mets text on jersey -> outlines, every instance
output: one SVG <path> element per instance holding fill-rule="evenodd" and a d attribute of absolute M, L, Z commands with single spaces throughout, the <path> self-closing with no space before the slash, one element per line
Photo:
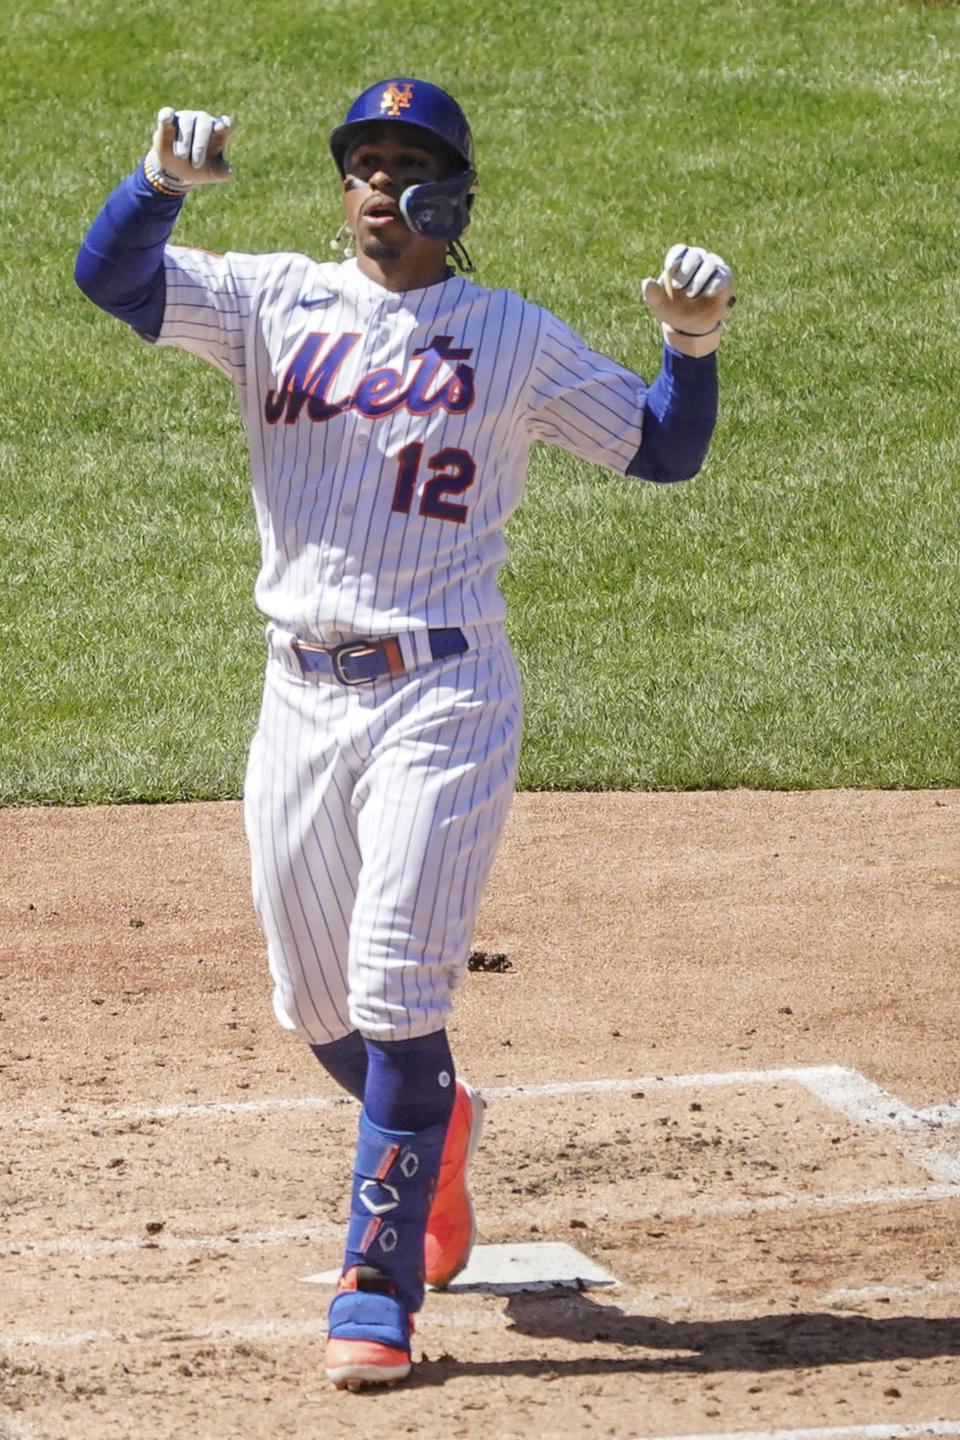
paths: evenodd
<path fill-rule="evenodd" d="M 296 422 L 305 406 L 308 419 L 322 423 L 352 408 L 372 420 L 405 408 L 414 415 L 425 415 L 440 409 L 459 415 L 470 409 L 474 400 L 474 369 L 465 363 L 474 351 L 454 348 L 452 335 L 437 335 L 425 346 L 414 351 L 406 375 L 392 368 L 376 369 L 365 377 L 351 394 L 334 400 L 330 398 L 339 369 L 362 335 L 351 331 L 334 338 L 327 332 L 314 332 L 307 335 L 289 365 L 279 390 L 268 390 L 263 408 L 266 421 L 275 425 L 282 417 L 287 425 Z"/>

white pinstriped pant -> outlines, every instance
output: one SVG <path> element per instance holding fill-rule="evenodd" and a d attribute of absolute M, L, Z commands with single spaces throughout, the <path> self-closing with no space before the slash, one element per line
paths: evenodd
<path fill-rule="evenodd" d="M 522 717 L 520 682 L 504 631 L 493 626 L 490 639 L 468 652 L 399 676 L 352 688 L 321 676 L 301 675 L 296 660 L 275 650 L 267 664 L 260 720 L 249 754 L 244 799 L 254 902 L 267 942 L 275 1012 L 281 1025 L 317 1045 L 336 1040 L 355 1028 L 376 1040 L 415 1038 L 443 1028 L 466 968 L 475 917 L 512 798 Z"/>

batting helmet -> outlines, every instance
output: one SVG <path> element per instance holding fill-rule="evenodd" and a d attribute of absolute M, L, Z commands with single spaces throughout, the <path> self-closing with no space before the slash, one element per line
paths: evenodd
<path fill-rule="evenodd" d="M 352 104 L 343 123 L 330 134 L 330 149 L 340 174 L 344 176 L 348 150 L 361 133 L 373 125 L 401 125 L 420 132 L 421 144 L 442 153 L 452 172 L 441 179 L 408 187 L 400 198 L 401 211 L 412 229 L 431 238 L 456 239 L 466 229 L 476 180 L 472 136 L 468 122 L 457 102 L 441 88 L 417 79 L 397 78 L 377 83 L 363 92 Z"/>

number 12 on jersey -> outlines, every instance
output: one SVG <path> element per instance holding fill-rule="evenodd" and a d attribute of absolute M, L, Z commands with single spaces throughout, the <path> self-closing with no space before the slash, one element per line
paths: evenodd
<path fill-rule="evenodd" d="M 424 483 L 418 509 L 420 515 L 463 524 L 467 514 L 467 505 L 452 502 L 444 497 L 463 494 L 474 482 L 476 467 L 472 456 L 466 451 L 449 447 L 437 452 L 426 461 L 426 468 L 435 474 Z M 398 452 L 398 472 L 391 509 L 398 513 L 409 515 L 415 498 L 422 461 L 424 445 L 415 441 Z"/>

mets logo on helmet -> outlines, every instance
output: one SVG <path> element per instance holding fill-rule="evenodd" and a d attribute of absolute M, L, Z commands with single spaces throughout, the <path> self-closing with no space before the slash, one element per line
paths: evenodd
<path fill-rule="evenodd" d="M 390 117 L 398 117 L 401 110 L 408 109 L 412 103 L 413 87 L 411 83 L 401 86 L 391 83 L 384 89 L 380 103 L 381 111 Z"/>

